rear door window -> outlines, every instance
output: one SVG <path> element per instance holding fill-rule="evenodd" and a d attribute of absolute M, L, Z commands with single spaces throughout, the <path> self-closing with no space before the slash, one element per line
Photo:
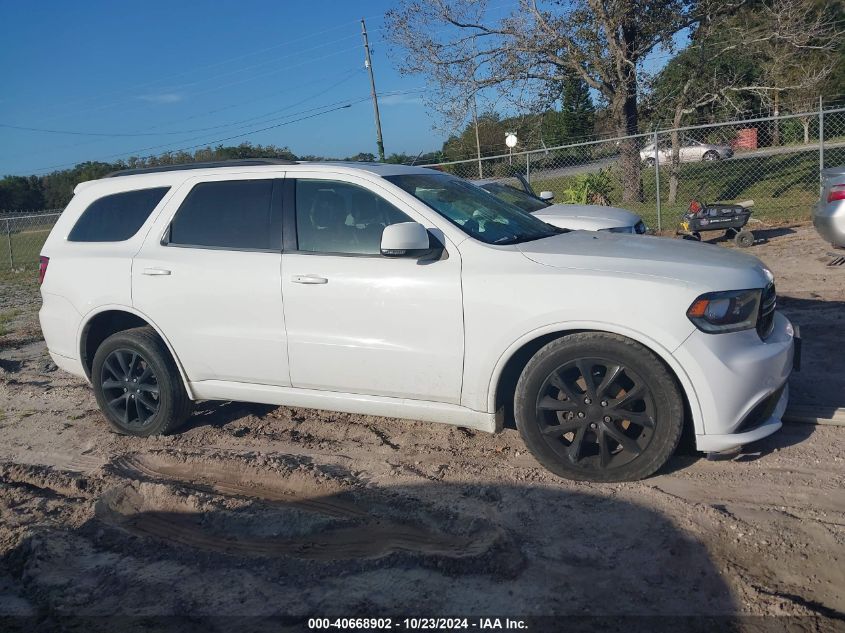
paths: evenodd
<path fill-rule="evenodd" d="M 281 250 L 281 186 L 275 186 L 273 179 L 222 181 L 198 183 L 190 192 L 180 206 L 171 223 L 167 243 L 173 245 L 242 250 Z"/>
<path fill-rule="evenodd" d="M 82 214 L 70 232 L 67 240 L 78 242 L 114 242 L 127 240 L 138 231 L 170 188 L 160 187 L 130 191 L 104 196 L 91 203 Z"/>

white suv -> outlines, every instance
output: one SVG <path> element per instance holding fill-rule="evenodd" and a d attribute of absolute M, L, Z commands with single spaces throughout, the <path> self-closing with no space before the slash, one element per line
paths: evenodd
<path fill-rule="evenodd" d="M 142 436 L 173 431 L 189 416 L 191 400 L 217 399 L 297 406 L 447 423 L 495 433 L 512 415 L 525 443 L 542 465 L 565 478 L 600 481 L 630 480 L 651 475 L 667 461 L 687 424 L 700 451 L 719 452 L 767 436 L 781 427 L 795 340 L 790 322 L 776 311 L 772 274 L 757 259 L 717 247 L 670 239 L 557 229 L 463 180 L 429 169 L 381 164 L 308 163 L 258 160 L 122 172 L 80 186 L 43 247 L 41 325 L 52 357 L 61 368 L 90 380 L 103 413 L 118 432 Z"/>

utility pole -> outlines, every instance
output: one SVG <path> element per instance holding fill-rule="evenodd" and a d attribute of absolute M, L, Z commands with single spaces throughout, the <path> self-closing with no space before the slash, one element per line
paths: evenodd
<path fill-rule="evenodd" d="M 361 19 L 362 29 L 362 33 L 363 43 L 366 55 L 365 65 L 368 71 L 371 85 L 371 93 L 373 102 L 376 130 L 379 159 L 382 163 L 385 160 L 384 149 L 380 119 L 377 95 L 372 65 L 367 33 L 364 18 Z"/>
<path fill-rule="evenodd" d="M 473 120 L 474 124 L 477 153 L 479 179 L 483 179 L 483 173 L 481 157 L 479 131 L 478 127 L 477 108 L 475 94 L 473 94 Z"/>

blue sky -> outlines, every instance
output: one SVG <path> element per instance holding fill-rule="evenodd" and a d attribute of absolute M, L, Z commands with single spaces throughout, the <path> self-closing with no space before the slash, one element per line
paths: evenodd
<path fill-rule="evenodd" d="M 0 174 L 42 174 L 87 160 L 110 160 L 218 144 L 235 145 L 245 141 L 290 147 L 294 153 L 341 157 L 359 152 L 376 152 L 373 115 L 360 32 L 360 17 L 366 18 L 372 47 L 386 152 L 416 153 L 441 148 L 444 134 L 434 129 L 437 120 L 422 103 L 423 78 L 400 76 L 383 40 L 383 15 L 395 3 L 388 0 L 344 1 L 219 0 L 204 2 L 145 0 L 141 2 L 0 0 L 0 124 L 51 130 L 127 134 L 121 137 L 100 137 L 30 131 L 0 127 Z M 495 14 L 505 15 L 518 0 L 502 0 L 494 5 Z M 324 114 L 320 112 L 350 101 L 359 101 L 350 107 Z M 258 131 L 285 122 L 284 126 Z"/>
<path fill-rule="evenodd" d="M 349 108 L 222 142 L 227 145 L 245 141 L 289 146 L 295 153 L 340 156 L 376 150 L 373 115 L 360 32 L 360 17 L 367 18 L 378 91 L 387 94 L 380 101 L 386 151 L 416 153 L 440 148 L 443 138 L 431 130 L 435 122 L 423 105 L 420 93 L 393 94 L 422 88 L 422 78 L 400 76 L 388 54 L 381 27 L 390 2 L 322 0 L 310 3 L 251 0 L 219 0 L 207 3 L 151 0 L 140 2 L 46 2 L 6 0 L 0 3 L 0 123 L 26 127 L 89 132 L 113 132 L 157 135 L 114 138 L 65 135 L 0 128 L 0 174 L 30 174 L 90 159 L 107 160 L 199 145 L 320 112 L 318 107 L 344 100 L 363 99 Z"/>

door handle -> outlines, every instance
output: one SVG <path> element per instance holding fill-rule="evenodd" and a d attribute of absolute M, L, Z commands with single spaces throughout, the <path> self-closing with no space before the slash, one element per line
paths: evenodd
<path fill-rule="evenodd" d="M 294 283 L 303 284 L 327 284 L 329 279 L 315 275 L 310 274 L 306 275 L 293 275 L 290 280 Z"/>
<path fill-rule="evenodd" d="M 167 269 L 159 268 L 144 268 L 142 274 L 147 275 L 154 276 L 171 275 L 171 271 Z"/>

